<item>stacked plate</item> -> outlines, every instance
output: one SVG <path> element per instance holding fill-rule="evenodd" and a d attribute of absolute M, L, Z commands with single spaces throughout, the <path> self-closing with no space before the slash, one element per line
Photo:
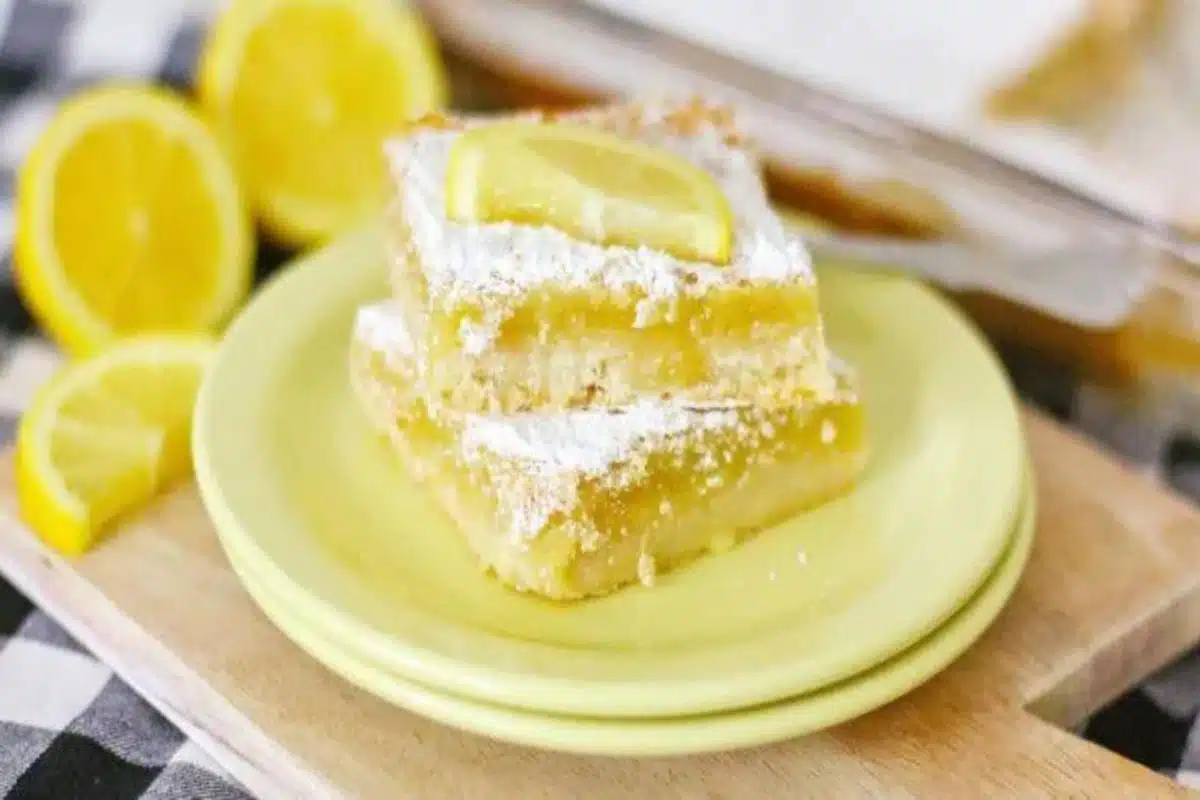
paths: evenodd
<path fill-rule="evenodd" d="M 268 617 L 310 655 L 370 693 L 445 723 L 510 741 L 570 751 L 624 755 L 667 755 L 754 745 L 803 734 L 867 712 L 931 678 L 970 645 L 999 613 L 1018 580 L 1032 541 L 1035 504 L 1016 403 L 998 361 L 971 326 L 934 293 L 906 279 L 821 270 L 822 301 L 835 348 L 858 366 L 863 376 L 873 452 L 871 465 L 853 493 L 763 533 L 734 550 L 668 574 L 653 588 L 634 587 L 591 602 L 556 604 L 512 592 L 482 573 L 446 516 L 401 470 L 364 420 L 348 386 L 346 355 L 355 309 L 386 293 L 380 231 L 370 228 L 294 265 L 261 292 L 230 331 L 200 398 L 194 440 L 200 490 L 234 568 Z"/>

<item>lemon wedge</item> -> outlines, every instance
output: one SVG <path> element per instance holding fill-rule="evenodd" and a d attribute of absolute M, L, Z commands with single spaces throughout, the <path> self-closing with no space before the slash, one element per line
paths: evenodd
<path fill-rule="evenodd" d="M 447 216 L 458 221 L 499 222 L 552 226 L 580 240 L 608 246 L 647 247 L 664 251 L 680 259 L 727 263 L 732 249 L 733 216 L 721 188 L 707 172 L 672 153 L 592 127 L 580 125 L 513 122 L 482 126 L 459 135 L 452 148 L 446 179 Z"/>
<path fill-rule="evenodd" d="M 24 300 L 46 332 L 71 356 L 88 355 L 123 337 L 150 331 L 199 332 L 217 330 L 241 303 L 251 284 L 253 247 L 251 225 L 234 174 L 215 138 L 186 102 L 169 91 L 149 87 L 115 86 L 89 90 L 66 102 L 43 131 L 19 171 L 16 214 L 15 278 Z"/>
<path fill-rule="evenodd" d="M 18 426 L 15 459 L 19 505 L 24 520 L 43 540 L 62 553 L 72 555 L 84 552 L 114 519 L 144 504 L 170 482 L 187 474 L 190 468 L 190 427 L 196 396 L 216 348 L 209 338 L 167 334 L 130 338 L 92 358 L 68 364 L 37 393 Z"/>
<path fill-rule="evenodd" d="M 208 37 L 201 58 L 198 87 L 201 104 L 228 145 L 258 215 L 274 236 L 289 245 L 304 246 L 321 242 L 381 210 L 387 198 L 387 171 L 382 149 L 385 139 L 403 129 L 405 121 L 444 104 L 447 92 L 442 65 L 431 36 L 416 11 L 392 0 L 234 0 L 219 16 Z"/>

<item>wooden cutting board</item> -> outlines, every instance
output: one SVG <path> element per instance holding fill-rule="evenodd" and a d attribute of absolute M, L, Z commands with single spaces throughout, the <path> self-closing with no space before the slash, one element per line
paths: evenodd
<path fill-rule="evenodd" d="M 1200 510 L 1114 462 L 1034 411 L 1026 419 L 1039 485 L 1038 533 L 1030 564 L 1010 605 L 982 640 L 949 669 L 918 690 L 885 708 L 828 732 L 769 747 L 721 755 L 640 761 L 566 756 L 513 747 L 449 729 L 394 708 L 351 687 L 305 656 L 266 621 L 234 578 L 193 488 L 180 488 L 80 560 L 65 562 L 47 551 L 15 521 L 10 461 L 0 460 L 0 570 L 212 753 L 233 775 L 261 797 L 563 797 L 889 797 L 1184 796 L 1186 791 L 1160 775 L 1081 740 L 1061 727 L 1077 721 L 1200 639 Z"/>

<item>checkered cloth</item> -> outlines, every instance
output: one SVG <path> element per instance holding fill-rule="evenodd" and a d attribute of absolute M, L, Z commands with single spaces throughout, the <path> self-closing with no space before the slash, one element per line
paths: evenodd
<path fill-rule="evenodd" d="M 248 797 L 212 761 L 172 725 L 0 577 L 0 794 L 7 797 L 188 800 Z M 0 0 L 0 255 L 8 252 L 12 234 L 11 194 L 15 167 L 58 101 L 68 93 L 99 78 L 148 76 L 185 88 L 203 35 L 205 17 L 183 10 L 179 0 Z M 1087 738 L 1185 782 L 1200 787 L 1200 706 L 1200 651 L 1196 651 L 1097 714 L 1081 728 Z M 1200 498 L 1200 444 L 1170 439 L 1152 418 L 1135 416 L 1061 373 L 1015 353 L 1006 357 L 1015 381 L 1027 398 L 1107 442 L 1132 461 Z M 6 258 L 0 276 L 0 445 L 7 444 L 28 395 L 54 368 L 58 356 L 37 334 L 8 281 Z M 266 250 L 259 255 L 263 274 L 285 255 Z"/>
<path fill-rule="evenodd" d="M 153 798 L 161 800 L 250 798 L 203 753 L 100 662 L 87 653 L 56 624 L 5 583 L 0 580 L 0 793 L 7 797 L 64 800 L 68 798 Z"/>

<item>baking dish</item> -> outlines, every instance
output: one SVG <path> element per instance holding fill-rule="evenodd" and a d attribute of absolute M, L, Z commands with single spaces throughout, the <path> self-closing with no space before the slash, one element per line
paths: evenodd
<path fill-rule="evenodd" d="M 911 237 L 950 237 L 969 241 L 1050 245 L 1067 241 L 1136 238 L 1155 250 L 1160 260 L 1159 281 L 1125 325 L 1116 330 L 1084 330 L 988 296 L 958 296 L 959 302 L 1001 345 L 1033 352 L 1086 379 L 1085 397 L 1100 397 L 1104 408 L 1154 428 L 1187 426 L 1200 386 L 1200 243 L 1179 222 L 1131 210 L 1115 198 L 1086 194 L 950 138 L 882 114 L 830 92 L 741 62 L 578 2 L 563 0 L 422 0 L 424 13 L 437 31 L 450 58 L 463 62 L 476 96 L 508 105 L 568 106 L 603 97 L 696 91 L 736 103 L 767 158 L 771 188 L 781 203 L 843 228 Z"/>

